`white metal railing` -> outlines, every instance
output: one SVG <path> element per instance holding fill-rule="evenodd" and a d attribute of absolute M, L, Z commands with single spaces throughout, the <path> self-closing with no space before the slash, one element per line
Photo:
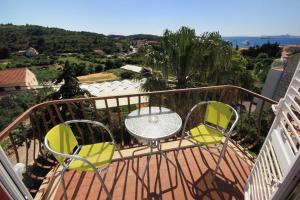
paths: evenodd
<path fill-rule="evenodd" d="M 274 109 L 276 116 L 259 154 L 247 182 L 245 189 L 245 200 L 256 200 L 283 199 L 287 197 L 289 192 L 292 190 L 300 179 L 300 98 L 300 63 L 299 63 L 284 98 L 280 100 L 278 105 Z"/>
<path fill-rule="evenodd" d="M 32 200 L 33 198 L 20 178 L 13 169 L 13 167 L 10 161 L 1 147 L 0 148 L 0 187 L 8 194 L 11 199 L 26 200 Z M 5 199 L 2 195 L 0 199 L 4 198 Z"/>

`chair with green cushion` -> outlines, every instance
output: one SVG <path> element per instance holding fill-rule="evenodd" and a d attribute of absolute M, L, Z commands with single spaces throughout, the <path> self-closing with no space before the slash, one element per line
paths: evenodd
<path fill-rule="evenodd" d="M 182 139 L 184 138 L 198 145 L 203 146 L 209 147 L 214 145 L 223 144 L 223 145 L 216 167 L 214 171 L 214 175 L 215 175 L 220 165 L 220 163 L 225 154 L 226 148 L 231 134 L 237 122 L 239 117 L 237 111 L 229 105 L 221 102 L 213 101 L 208 101 L 204 102 L 201 102 L 192 107 L 192 108 L 187 115 L 184 123 L 182 133 L 182 137 L 179 144 L 178 151 L 181 147 Z M 188 131 L 186 130 L 188 121 L 191 119 L 191 114 L 198 108 L 202 107 L 206 106 L 203 123 L 202 123 Z M 229 126 L 230 122 L 232 124 Z"/>
<path fill-rule="evenodd" d="M 114 140 L 113 136 L 111 132 L 106 126 L 99 122 L 87 120 L 71 120 L 55 126 L 46 134 L 44 142 L 47 150 L 52 153 L 60 164 L 63 165 L 63 169 L 61 172 L 61 180 L 64 190 L 64 198 L 67 199 L 66 188 L 64 180 L 64 174 L 66 170 L 87 171 L 94 171 L 99 179 L 102 186 L 107 195 L 110 200 L 111 196 L 106 187 L 100 173 L 107 170 L 112 160 L 113 155 L 116 149 L 117 149 L 122 159 L 124 160 L 122 155 Z M 109 135 L 112 141 L 86 145 L 80 145 L 76 139 L 69 125 L 72 123 L 87 123 L 98 126 L 102 127 Z"/>

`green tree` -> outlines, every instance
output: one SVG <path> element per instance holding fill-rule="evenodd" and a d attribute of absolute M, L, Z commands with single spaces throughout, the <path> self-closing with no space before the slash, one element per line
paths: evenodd
<path fill-rule="evenodd" d="M 4 59 L 9 57 L 9 49 L 5 47 L 0 47 L 0 59 Z"/>
<path fill-rule="evenodd" d="M 52 99 L 68 99 L 72 98 L 81 97 L 86 96 L 84 95 L 90 96 L 90 93 L 87 91 L 80 88 L 79 82 L 77 78 L 76 77 L 76 72 L 74 68 L 70 65 L 69 61 L 66 61 L 65 65 L 61 74 L 59 77 L 55 82 L 55 84 L 60 84 L 58 83 L 64 82 L 63 84 L 57 92 L 55 92 L 51 95 L 52 97 Z"/>
<path fill-rule="evenodd" d="M 34 90 L 27 90 L 19 92 L 15 94 L 11 94 L 4 97 L 0 100 L 0 110 L 2 114 L 0 116 L 0 128 L 1 130 L 7 126 L 10 123 L 18 116 L 30 107 L 36 104 L 43 102 L 47 96 L 53 92 L 51 88 L 42 88 L 44 89 Z"/>
<path fill-rule="evenodd" d="M 37 40 L 37 49 L 41 52 L 43 52 L 45 49 L 45 41 L 44 37 L 39 37 Z"/>
<path fill-rule="evenodd" d="M 97 72 L 102 72 L 104 70 L 104 66 L 102 64 L 98 64 L 97 66 L 96 64 L 95 71 L 95 72 L 99 73 Z"/>
<path fill-rule="evenodd" d="M 113 60 L 109 59 L 107 59 L 105 63 L 105 70 L 113 69 L 113 68 L 115 64 Z"/>
<path fill-rule="evenodd" d="M 270 68 L 273 61 L 273 58 L 270 58 L 267 53 L 261 53 L 253 60 L 252 61 L 254 66 L 254 70 L 253 70 L 255 74 L 258 78 L 261 83 L 263 83 L 265 80 L 268 72 Z"/>
<path fill-rule="evenodd" d="M 200 36 L 199 40 L 199 44 L 197 50 L 197 56 L 199 57 L 197 71 L 192 74 L 197 76 L 200 79 L 196 81 L 201 84 L 205 84 L 214 85 L 223 84 L 223 81 L 226 76 L 222 72 L 230 71 L 232 57 L 234 49 L 229 42 L 224 41 L 219 33 L 215 32 L 210 33 L 206 32 Z M 229 75 L 231 74 L 226 74 Z"/>
<path fill-rule="evenodd" d="M 162 39 L 162 44 L 158 46 L 151 46 L 146 51 L 146 65 L 147 65 L 161 72 L 161 77 L 154 78 L 150 75 L 152 84 L 156 80 L 163 78 L 165 80 L 156 85 L 158 85 L 173 80 L 176 85 L 176 88 L 182 88 L 194 86 L 223 84 L 227 82 L 228 78 L 234 79 L 234 75 L 232 73 L 233 58 L 233 54 L 238 51 L 232 47 L 230 43 L 225 41 L 221 38 L 220 34 L 215 32 L 211 33 L 205 33 L 198 37 L 195 35 L 195 30 L 185 27 L 183 27 L 176 32 L 166 31 L 165 32 Z"/>
<path fill-rule="evenodd" d="M 197 54 L 196 50 L 198 45 L 197 37 L 194 29 L 191 29 L 187 27 L 181 27 L 177 32 L 173 32 L 167 29 L 164 33 L 161 46 L 157 47 L 151 49 L 151 46 L 147 51 L 146 63 L 150 66 L 155 68 L 161 71 L 163 79 L 167 80 L 171 77 L 176 77 L 177 82 L 176 85 L 177 88 L 185 88 L 188 84 L 188 78 L 190 74 L 196 66 Z"/>
<path fill-rule="evenodd" d="M 127 71 L 121 71 L 120 76 L 122 79 L 130 79 L 134 77 L 135 73 L 131 71 L 129 71 L 125 70 Z"/>

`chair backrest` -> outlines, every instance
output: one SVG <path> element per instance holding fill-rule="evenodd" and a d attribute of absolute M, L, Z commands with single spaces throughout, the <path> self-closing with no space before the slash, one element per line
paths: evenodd
<path fill-rule="evenodd" d="M 59 153 L 68 154 L 72 154 L 74 149 L 78 144 L 78 143 L 69 125 L 65 124 L 59 124 L 52 128 L 45 136 L 51 149 L 52 150 Z M 64 162 L 65 158 L 61 156 L 58 155 L 54 155 L 57 160 L 62 164 Z"/>
<path fill-rule="evenodd" d="M 210 101 L 208 104 L 206 109 L 204 121 L 208 122 L 225 130 L 231 120 L 231 118 L 233 114 L 232 110 L 230 106 L 224 103 L 215 101 Z"/>

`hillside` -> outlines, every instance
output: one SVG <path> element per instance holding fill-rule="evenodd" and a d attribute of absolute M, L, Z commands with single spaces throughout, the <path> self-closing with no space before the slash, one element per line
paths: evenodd
<path fill-rule="evenodd" d="M 88 52 L 92 51 L 97 48 L 101 48 L 108 54 L 114 53 L 122 51 L 128 51 L 130 45 L 134 40 L 143 39 L 157 39 L 160 37 L 151 35 L 146 35 L 118 36 L 114 35 L 106 36 L 102 34 L 93 33 L 89 32 L 84 32 L 70 31 L 62 29 L 56 28 L 51 28 L 33 25 L 22 25 L 2 24 L 0 27 L 0 48 L 7 47 L 10 53 L 15 52 L 19 50 L 25 49 L 29 47 L 33 47 L 37 49 L 40 53 L 53 53 Z"/>

